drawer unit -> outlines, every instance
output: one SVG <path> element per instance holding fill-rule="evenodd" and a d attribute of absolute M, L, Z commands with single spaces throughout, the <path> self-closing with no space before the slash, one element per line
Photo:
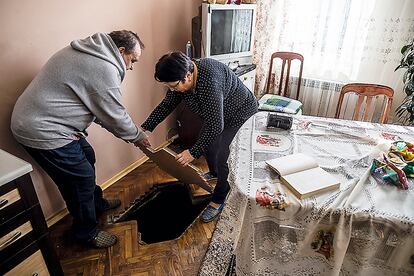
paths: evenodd
<path fill-rule="evenodd" d="M 0 149 L 0 275 L 45 275 L 64 275 L 61 266 L 49 237 L 47 225 L 29 174 L 32 169 L 30 164 L 7 153 Z"/>
<path fill-rule="evenodd" d="M 16 275 L 23 276 L 28 276 L 39 275 L 39 276 L 51 274 L 48 271 L 47 266 L 40 250 L 38 250 L 33 254 L 21 263 L 5 274 L 5 276 L 12 276 Z"/>

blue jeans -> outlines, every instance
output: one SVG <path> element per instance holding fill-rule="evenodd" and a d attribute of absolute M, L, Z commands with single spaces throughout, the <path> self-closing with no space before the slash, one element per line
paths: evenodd
<path fill-rule="evenodd" d="M 108 204 L 103 197 L 102 189 L 96 185 L 95 172 L 95 154 L 93 149 L 86 139 L 82 138 L 57 149 L 47 150 L 36 149 L 24 146 L 26 150 L 47 173 L 56 184 L 65 202 L 70 214 L 73 216 L 73 229 L 75 237 L 81 241 L 87 241 L 93 238 L 98 231 L 97 226 L 96 212 L 103 211 Z"/>
<path fill-rule="evenodd" d="M 230 187 L 227 178 L 228 178 L 229 170 L 227 162 L 230 152 L 229 147 L 233 139 L 240 127 L 228 127 L 223 130 L 221 134 L 217 137 L 215 141 L 210 145 L 205 154 L 206 159 L 209 169 L 210 173 L 217 177 L 217 183 L 214 190 L 212 198 L 212 202 L 219 204 L 223 204 L 230 189 Z"/>

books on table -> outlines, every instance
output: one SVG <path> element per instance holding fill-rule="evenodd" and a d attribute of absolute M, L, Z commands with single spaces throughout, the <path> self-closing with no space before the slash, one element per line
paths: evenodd
<path fill-rule="evenodd" d="M 328 191 L 336 189 L 339 187 L 340 183 L 335 177 L 321 168 L 319 166 L 313 158 L 307 155 L 301 153 L 297 153 L 266 161 L 266 163 L 280 175 L 281 182 L 289 188 L 295 196 L 301 199 Z"/>

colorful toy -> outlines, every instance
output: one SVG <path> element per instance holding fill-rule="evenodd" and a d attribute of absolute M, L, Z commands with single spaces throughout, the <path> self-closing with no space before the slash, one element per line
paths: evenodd
<path fill-rule="evenodd" d="M 408 189 L 408 182 L 405 174 L 403 170 L 399 169 L 396 165 L 389 161 L 384 154 L 384 162 L 374 159 L 371 166 L 371 174 L 378 183 L 383 184 L 387 184 L 391 185 L 396 186 L 401 189 Z"/>
<path fill-rule="evenodd" d="M 400 140 L 393 143 L 387 153 L 387 159 L 405 173 L 406 177 L 414 178 L 414 145 L 408 142 Z"/>

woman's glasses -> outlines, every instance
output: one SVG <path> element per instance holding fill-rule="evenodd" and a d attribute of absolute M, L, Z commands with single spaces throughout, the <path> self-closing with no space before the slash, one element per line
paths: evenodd
<path fill-rule="evenodd" d="M 165 85 L 171 90 L 175 90 L 176 87 L 180 84 L 181 80 L 178 81 L 174 84 L 172 85 L 169 83 L 164 82 L 164 86 Z"/>

